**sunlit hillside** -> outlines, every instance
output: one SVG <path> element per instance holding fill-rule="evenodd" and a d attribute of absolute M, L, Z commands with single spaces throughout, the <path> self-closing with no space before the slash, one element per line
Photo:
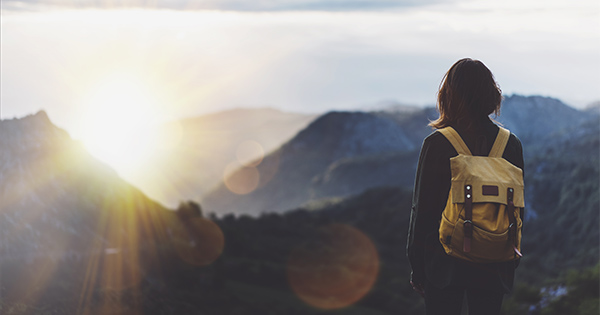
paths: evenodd
<path fill-rule="evenodd" d="M 0 236 L 0 314 L 30 314 L 49 313 L 129 314 L 142 310 L 144 285 L 151 279 L 163 279 L 168 275 L 170 263 L 206 265 L 215 260 L 222 251 L 223 242 L 221 229 L 209 221 L 183 212 L 169 210 L 152 200 L 117 176 L 116 172 L 90 155 L 80 143 L 73 141 L 67 133 L 52 124 L 44 111 L 24 118 L 0 121 Z M 210 246 L 191 246 L 190 241 L 200 227 L 204 236 L 213 240 Z M 126 301 L 114 300 L 111 292 L 126 291 L 134 297 Z"/>

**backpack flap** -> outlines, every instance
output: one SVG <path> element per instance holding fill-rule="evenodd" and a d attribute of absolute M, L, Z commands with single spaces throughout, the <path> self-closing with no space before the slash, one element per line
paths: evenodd
<path fill-rule="evenodd" d="M 472 203 L 482 203 L 489 202 L 507 205 L 507 194 L 508 188 L 513 188 L 514 192 L 513 201 L 515 207 L 523 208 L 525 206 L 524 201 L 524 192 L 523 173 L 521 169 L 502 158 L 496 158 L 476 156 L 459 155 L 450 159 L 452 176 L 451 191 L 452 203 L 465 203 L 464 187 L 471 184 L 473 191 Z"/>

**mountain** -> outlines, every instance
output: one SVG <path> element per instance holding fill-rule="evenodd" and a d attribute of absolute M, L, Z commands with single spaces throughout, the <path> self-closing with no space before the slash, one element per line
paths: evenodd
<path fill-rule="evenodd" d="M 315 176 L 311 182 L 310 191 L 312 198 L 317 200 L 323 198 L 339 197 L 355 195 L 374 187 L 391 187 L 395 186 L 408 187 L 414 183 L 414 176 L 418 159 L 418 151 L 412 150 L 413 151 L 402 153 L 394 153 L 346 158 L 338 160 L 329 165 L 327 169 L 320 174 Z"/>
<path fill-rule="evenodd" d="M 596 101 L 589 104 L 585 107 L 585 112 L 595 115 L 600 115 L 600 101 Z"/>
<path fill-rule="evenodd" d="M 137 189 L 125 182 L 110 168 L 91 157 L 82 145 L 72 140 L 68 134 L 51 123 L 44 111 L 23 118 L 0 121 L 0 219 L 0 312 L 9 312 L 19 305 L 33 305 L 42 310 L 45 304 L 60 305 L 60 313 L 107 313 L 92 301 L 107 290 L 139 287 L 150 277 L 158 277 L 165 255 L 177 240 L 177 232 L 182 230 L 178 212 L 170 211 L 147 197 Z M 60 304 L 75 296 L 79 303 Z M 32 309 L 18 311 L 13 312 L 32 313 Z"/>
<path fill-rule="evenodd" d="M 529 96 L 513 95 L 505 98 L 502 105 L 501 115 L 496 119 L 507 128 L 517 135 L 524 145 L 539 142 L 539 138 L 548 138 L 580 124 L 589 119 L 591 117 L 586 112 L 575 109 L 554 98 L 537 96 Z"/>
<path fill-rule="evenodd" d="M 0 124 L 0 132 L 3 136 L 0 140 L 0 207 L 2 215 L 1 227 L 4 243 L 2 259 L 23 259 L 20 253 L 40 255 L 40 250 L 32 251 L 33 247 L 48 249 L 55 247 L 59 248 L 65 244 L 56 244 L 54 239 L 47 237 L 46 233 L 71 235 L 76 237 L 81 247 L 69 247 L 78 250 L 85 250 L 85 241 L 99 237 L 106 247 L 119 246 L 96 230 L 102 215 L 117 216 L 124 220 L 128 219 L 125 212 L 166 212 L 167 210 L 118 177 L 112 169 L 92 158 L 79 143 L 73 141 L 65 131 L 54 126 L 44 111 L 21 119 L 3 120 Z M 59 259 L 68 253 L 52 252 Z M 109 216 L 102 220 L 113 220 Z"/>
<path fill-rule="evenodd" d="M 207 211 L 222 214 L 232 212 L 236 213 L 257 214 L 264 212 L 280 212 L 297 207 L 320 196 L 315 187 L 326 184 L 331 177 L 324 173 L 329 170 L 331 174 L 335 173 L 335 161 L 341 168 L 343 163 L 351 163 L 350 159 L 362 157 L 370 157 L 418 150 L 419 144 L 411 130 L 406 129 L 388 115 L 358 112 L 331 112 L 320 117 L 279 149 L 267 156 L 257 166 L 245 167 L 225 178 L 225 182 L 204 198 L 201 203 Z M 400 173 L 397 179 L 402 177 Z"/>
<path fill-rule="evenodd" d="M 531 152 L 527 155 L 525 168 L 526 206 L 525 210 L 526 226 L 523 246 L 529 253 L 527 260 L 530 267 L 537 270 L 536 274 L 557 276 L 566 269 L 592 266 L 600 261 L 600 230 L 598 225 L 600 213 L 600 117 L 596 116 L 579 125 L 575 125 L 538 145 L 530 145 Z"/>
<path fill-rule="evenodd" d="M 331 112 L 320 117 L 279 149 L 268 156 L 256 167 L 242 167 L 225 178 L 223 183 L 203 198 L 201 202 L 207 211 L 222 214 L 231 212 L 255 215 L 264 212 L 282 212 L 321 199 L 346 197 L 374 187 L 385 186 L 412 186 L 421 143 L 432 130 L 426 124 L 438 116 L 433 108 L 418 109 L 393 106 L 388 109 L 375 112 Z M 562 135 L 569 134 L 594 117 L 585 112 L 574 109 L 556 99 L 546 97 L 513 95 L 505 98 L 498 121 L 518 135 L 525 147 L 526 156 L 537 150 L 536 146 L 549 146 Z"/>
<path fill-rule="evenodd" d="M 234 109 L 168 123 L 160 128 L 163 133 L 175 138 L 170 147 L 163 150 L 166 156 L 147 168 L 143 177 L 132 179 L 132 183 L 153 198 L 168 206 L 175 207 L 181 201 L 198 199 L 202 197 L 222 180 L 226 170 L 263 157 L 278 148 L 311 122 L 317 116 L 308 114 L 290 113 L 268 108 L 259 108 L 255 109 Z"/>

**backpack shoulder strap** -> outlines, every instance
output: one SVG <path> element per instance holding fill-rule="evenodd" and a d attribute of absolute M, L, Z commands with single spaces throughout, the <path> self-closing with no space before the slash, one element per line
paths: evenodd
<path fill-rule="evenodd" d="M 449 126 L 438 130 L 442 135 L 444 135 L 453 146 L 457 152 L 458 154 L 467 155 L 472 155 L 469 149 L 460 136 L 456 130 Z"/>
<path fill-rule="evenodd" d="M 495 141 L 491 150 L 488 156 L 491 157 L 502 157 L 504 151 L 510 136 L 510 131 L 504 128 L 500 127 L 499 126 L 499 131 Z"/>

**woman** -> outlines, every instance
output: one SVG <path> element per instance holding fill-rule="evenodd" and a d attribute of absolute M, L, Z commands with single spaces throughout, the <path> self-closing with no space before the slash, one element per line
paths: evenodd
<path fill-rule="evenodd" d="M 426 314 L 460 314 L 465 293 L 470 315 L 479 314 L 491 315 L 500 313 L 503 295 L 510 292 L 512 288 L 515 269 L 519 260 L 496 263 L 474 263 L 447 256 L 439 240 L 439 226 L 442 212 L 446 204 L 451 184 L 450 158 L 459 155 L 452 145 L 439 131 L 435 131 L 424 140 L 421 151 L 415 183 L 407 250 L 412 269 L 411 284 L 425 299 Z M 438 119 L 429 124 L 437 130 L 449 126 L 457 131 L 473 155 L 487 156 L 499 131 L 499 127 L 488 117 L 492 114 L 499 114 L 502 97 L 491 71 L 480 61 L 466 58 L 458 61 L 448 70 L 440 86 L 437 105 L 440 115 Z M 515 135 L 511 134 L 502 157 L 522 170 L 524 165 L 521 143 Z"/>

